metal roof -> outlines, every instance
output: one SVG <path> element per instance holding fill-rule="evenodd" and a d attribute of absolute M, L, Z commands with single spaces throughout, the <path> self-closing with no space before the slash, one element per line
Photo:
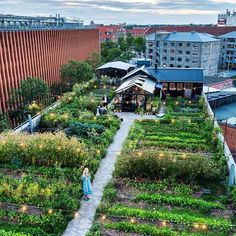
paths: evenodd
<path fill-rule="evenodd" d="M 236 38 L 236 31 L 232 31 L 232 32 L 227 33 L 218 37 L 222 38 Z"/>
<path fill-rule="evenodd" d="M 236 117 L 232 117 L 224 120 L 222 120 L 222 123 L 226 123 L 227 124 L 236 126 Z"/>
<path fill-rule="evenodd" d="M 219 42 L 220 40 L 209 36 L 203 33 L 193 32 L 171 32 L 164 40 L 164 41 L 171 42 L 202 42 L 200 43 L 209 42 Z"/>
<path fill-rule="evenodd" d="M 157 34 L 153 33 L 151 34 L 146 36 L 146 40 L 149 41 L 155 41 L 156 35 Z"/>
<path fill-rule="evenodd" d="M 159 81 L 162 82 L 185 82 L 198 83 L 202 83 L 204 82 L 203 69 L 201 68 L 159 68 L 155 70 L 155 68 L 149 67 L 150 68 L 145 68 L 145 69 L 148 73 Z"/>
<path fill-rule="evenodd" d="M 106 69 L 111 68 L 123 70 L 127 71 L 128 69 L 136 67 L 134 65 L 120 61 L 114 61 L 116 62 L 111 62 L 107 63 L 102 66 L 101 66 L 95 70 Z"/>
<path fill-rule="evenodd" d="M 127 80 L 118 87 L 115 92 L 117 93 L 121 93 L 134 86 L 138 87 L 149 93 L 153 94 L 155 89 L 156 82 L 153 81 L 148 78 L 145 78 L 140 76 L 136 76 Z"/>

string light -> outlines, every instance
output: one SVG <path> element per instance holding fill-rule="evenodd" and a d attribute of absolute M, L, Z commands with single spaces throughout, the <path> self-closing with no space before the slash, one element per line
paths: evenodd
<path fill-rule="evenodd" d="M 207 230 L 208 229 L 207 225 L 204 224 L 201 226 L 202 230 Z"/>
<path fill-rule="evenodd" d="M 194 229 L 199 229 L 200 227 L 200 225 L 196 223 L 193 225 Z"/>
<path fill-rule="evenodd" d="M 166 227 L 168 225 L 167 221 L 162 221 L 160 224 L 161 227 Z"/>
<path fill-rule="evenodd" d="M 27 212 L 28 210 L 28 206 L 27 205 L 23 205 L 20 207 L 20 211 L 23 212 Z"/>
<path fill-rule="evenodd" d="M 106 215 L 103 215 L 99 218 L 103 221 L 105 221 L 107 219 Z"/>
<path fill-rule="evenodd" d="M 53 210 L 51 209 L 49 209 L 48 212 L 48 214 L 53 214 Z"/>
<path fill-rule="evenodd" d="M 99 154 L 102 152 L 100 150 L 96 150 L 96 153 Z"/>
<path fill-rule="evenodd" d="M 61 149 L 60 145 L 59 147 L 58 145 L 57 150 L 60 151 Z"/>
<path fill-rule="evenodd" d="M 142 152 L 138 152 L 138 156 L 142 157 L 140 156 L 142 156 Z"/>
<path fill-rule="evenodd" d="M 79 218 L 79 213 L 77 212 L 74 213 L 74 217 L 75 219 Z"/>
<path fill-rule="evenodd" d="M 136 218 L 132 217 L 130 220 L 131 225 L 132 224 L 136 224 L 137 222 Z"/>
<path fill-rule="evenodd" d="M 163 158 L 161 157 L 164 157 L 164 153 L 160 153 L 159 156 L 159 157 Z"/>

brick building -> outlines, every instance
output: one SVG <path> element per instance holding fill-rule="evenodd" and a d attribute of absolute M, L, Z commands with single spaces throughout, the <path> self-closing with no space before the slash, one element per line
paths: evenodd
<path fill-rule="evenodd" d="M 116 25 L 100 26 L 99 25 L 95 27 L 98 29 L 99 29 L 100 38 L 100 42 L 107 42 L 111 41 L 113 42 L 117 42 L 119 37 L 126 37 L 126 31 L 125 27 L 124 27 L 120 25 Z"/>
<path fill-rule="evenodd" d="M 69 59 L 85 60 L 89 54 L 92 51 L 100 52 L 99 35 L 98 30 L 94 29 L 87 30 L 83 29 L 84 30 L 39 30 L 31 31 L 33 30 L 19 31 L 0 31 L 0 109 L 0 114 L 7 111 L 7 101 L 9 97 L 9 91 L 19 86 L 20 81 L 29 76 L 39 77 L 46 81 L 50 85 L 56 83 L 60 77 L 60 69 L 61 65 L 67 63 Z"/>

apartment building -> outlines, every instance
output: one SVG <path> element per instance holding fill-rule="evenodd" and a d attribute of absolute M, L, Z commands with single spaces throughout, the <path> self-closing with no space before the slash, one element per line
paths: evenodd
<path fill-rule="evenodd" d="M 222 40 L 221 50 L 220 65 L 219 65 L 221 69 L 227 70 L 236 69 L 236 31 L 235 31 L 228 33 L 221 36 L 220 37 Z"/>
<path fill-rule="evenodd" d="M 157 32 L 147 36 L 146 39 L 147 46 L 146 55 L 147 58 L 152 60 L 152 65 L 162 67 L 187 68 L 203 68 L 204 72 L 204 75 L 213 75 L 217 74 L 221 47 L 221 40 L 215 38 L 208 34 L 204 34 L 195 32 L 166 32 Z"/>

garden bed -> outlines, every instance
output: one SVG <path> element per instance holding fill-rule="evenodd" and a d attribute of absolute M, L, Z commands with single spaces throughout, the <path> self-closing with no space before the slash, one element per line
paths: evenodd
<path fill-rule="evenodd" d="M 56 108 L 43 115 L 39 128 L 48 132 L 42 133 L 39 132 L 32 135 L 7 133 L 1 136 L 0 147 L 0 203 L 0 228 L 12 235 L 17 236 L 17 232 L 23 235 L 48 236 L 61 235 L 66 228 L 68 221 L 76 217 L 76 213 L 80 206 L 80 200 L 82 196 L 81 176 L 84 167 L 88 167 L 93 178 L 101 160 L 105 155 L 107 147 L 111 143 L 116 132 L 119 128 L 120 120 L 112 114 L 96 117 L 96 109 L 100 101 L 100 96 L 99 98 L 88 92 L 95 87 L 93 82 L 80 87 L 75 85 L 72 92 L 66 94 L 61 98 L 60 105 Z M 82 95 L 86 92 L 90 95 Z"/>
<path fill-rule="evenodd" d="M 213 122 L 205 116 L 204 106 L 198 101 L 192 101 L 180 99 L 175 100 L 171 99 L 167 101 L 168 114 L 165 119 L 157 120 L 137 120 L 131 130 L 116 164 L 113 181 L 107 186 L 92 229 L 89 235 L 112 235 L 112 231 L 116 235 L 232 235 L 236 233 L 235 218 L 236 190 L 227 189 L 227 167 L 222 145 L 216 138 L 219 131 L 213 128 Z M 176 116 L 179 111 L 181 116 Z M 185 105 L 186 109 L 182 109 Z"/>

